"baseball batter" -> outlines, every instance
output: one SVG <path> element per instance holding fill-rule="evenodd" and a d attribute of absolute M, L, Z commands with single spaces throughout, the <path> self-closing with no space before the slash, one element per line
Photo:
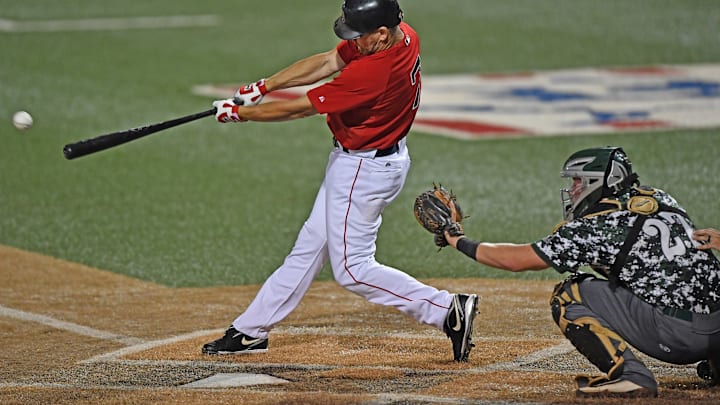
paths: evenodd
<path fill-rule="evenodd" d="M 551 267 L 562 273 L 574 273 L 555 288 L 551 300 L 552 315 L 562 332 L 577 350 L 605 374 L 595 378 L 581 376 L 576 379 L 578 396 L 656 396 L 658 385 L 652 373 L 630 350 L 628 344 L 656 359 L 675 364 L 690 364 L 700 361 L 705 369 L 700 376 L 720 381 L 720 261 L 700 243 L 710 243 L 712 232 L 702 231 L 693 236 L 694 226 L 687 213 L 672 196 L 662 190 L 641 186 L 629 160 L 622 148 L 606 147 L 579 151 L 568 158 L 561 172 L 570 182 L 570 187 L 564 191 L 564 222 L 550 235 L 532 244 L 481 243 L 445 231 L 445 241 L 478 262 L 509 271 L 539 270 Z M 589 266 L 603 277 L 577 272 L 582 265 Z"/>
<path fill-rule="evenodd" d="M 419 106 L 421 89 L 419 36 L 402 18 L 402 12 L 396 0 L 346 0 L 342 6 L 342 15 L 334 22 L 334 33 L 343 40 L 332 50 L 305 58 L 267 78 L 239 89 L 233 99 L 215 101 L 218 122 L 279 121 L 324 114 L 333 138 L 334 149 L 330 153 L 324 179 L 317 194 L 311 213 L 301 229 L 294 246 L 282 265 L 269 277 L 245 312 L 235 319 L 223 337 L 203 346 L 202 351 L 208 354 L 236 354 L 267 351 L 269 331 L 295 309 L 326 262 L 330 262 L 335 279 L 341 286 L 373 303 L 394 307 L 421 323 L 433 326 L 445 332 L 452 341 L 454 361 L 466 361 L 472 347 L 471 338 L 478 297 L 474 294 L 454 294 L 425 285 L 402 271 L 378 263 L 375 259 L 376 240 L 384 208 L 397 197 L 403 186 L 410 167 L 410 159 L 406 139 Z M 337 74 L 332 80 L 309 91 L 297 99 L 258 104 L 266 93 L 276 90 L 311 84 Z"/>

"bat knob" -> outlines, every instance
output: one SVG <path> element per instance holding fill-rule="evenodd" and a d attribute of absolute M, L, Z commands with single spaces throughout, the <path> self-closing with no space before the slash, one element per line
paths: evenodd
<path fill-rule="evenodd" d="M 66 159 L 71 159 L 73 154 L 73 150 L 71 146 L 70 145 L 66 145 L 63 149 L 63 153 Z"/>

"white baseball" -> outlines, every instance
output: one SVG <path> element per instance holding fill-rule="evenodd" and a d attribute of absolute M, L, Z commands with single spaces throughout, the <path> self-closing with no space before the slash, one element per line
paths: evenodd
<path fill-rule="evenodd" d="M 13 124 L 17 129 L 21 130 L 25 130 L 29 128 L 33 125 L 33 118 L 28 112 L 24 111 L 17 111 L 13 116 Z"/>

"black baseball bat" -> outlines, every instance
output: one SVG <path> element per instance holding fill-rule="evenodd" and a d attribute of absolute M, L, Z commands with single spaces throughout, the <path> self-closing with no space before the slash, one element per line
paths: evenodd
<path fill-rule="evenodd" d="M 216 114 L 216 109 L 214 106 L 212 109 L 188 115 L 167 121 L 110 133 L 64 145 L 63 152 L 66 159 L 73 159 L 104 150 L 138 139 L 145 136 L 211 115 Z"/>

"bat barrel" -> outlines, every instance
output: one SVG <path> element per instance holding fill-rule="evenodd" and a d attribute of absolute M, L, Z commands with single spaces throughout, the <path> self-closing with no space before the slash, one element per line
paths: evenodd
<path fill-rule="evenodd" d="M 66 145 L 63 150 L 64 154 L 67 159 L 72 159 L 100 151 L 123 144 L 161 130 L 152 124 L 148 126 L 134 128 L 129 130 L 116 132 L 80 141 Z"/>
<path fill-rule="evenodd" d="M 63 153 L 66 159 L 73 159 L 114 147 L 163 130 L 215 114 L 216 108 L 201 112 L 188 115 L 164 122 L 112 133 L 71 143 L 64 146 Z"/>

